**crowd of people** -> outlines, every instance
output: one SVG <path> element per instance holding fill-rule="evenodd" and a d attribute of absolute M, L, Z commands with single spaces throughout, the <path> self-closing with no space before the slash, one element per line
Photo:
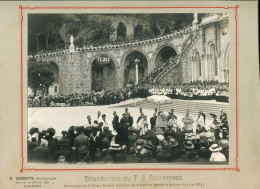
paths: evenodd
<path fill-rule="evenodd" d="M 98 111 L 94 122 L 89 114 L 84 126 L 72 126 L 67 130 L 63 130 L 60 136 L 53 127 L 41 131 L 37 128 L 30 128 L 28 135 L 28 162 L 43 163 L 75 163 L 79 164 L 96 163 L 151 163 L 174 162 L 192 162 L 196 163 L 219 162 L 228 162 L 229 158 L 229 128 L 227 115 L 222 109 L 219 117 L 214 114 L 208 114 L 211 119 L 210 124 L 206 126 L 206 122 L 208 115 L 204 114 L 201 109 L 196 117 L 191 115 L 188 109 L 182 120 L 183 126 L 179 125 L 173 109 L 167 115 L 161 111 L 155 112 L 149 120 L 140 108 L 140 115 L 135 122 L 127 108 L 120 119 L 115 110 L 113 113 L 113 119 L 111 123 L 106 122 L 106 115 Z"/>
<path fill-rule="evenodd" d="M 119 90 L 94 92 L 78 94 L 77 93 L 68 95 L 58 94 L 53 96 L 51 95 L 44 95 L 35 96 L 29 95 L 28 100 L 28 107 L 43 107 L 66 106 L 78 106 L 101 105 L 106 105 L 118 103 L 129 99 L 140 98 L 146 98 L 151 95 L 165 95 L 172 99 L 193 100 L 215 100 L 219 102 L 228 102 L 229 97 L 228 88 L 228 83 L 220 83 L 216 81 L 197 81 L 188 83 L 180 84 L 173 84 L 166 87 L 155 84 L 148 84 L 131 85 Z"/>
<path fill-rule="evenodd" d="M 149 89 L 149 94 L 154 95 L 165 95 L 173 99 L 192 100 L 215 100 L 218 102 L 224 102 L 228 103 L 229 101 L 229 84 L 227 83 L 220 83 L 216 81 L 195 81 L 193 82 L 181 84 L 174 84 L 168 87 L 158 87 L 154 86 Z"/>
<path fill-rule="evenodd" d="M 179 58 L 178 54 L 177 56 L 172 56 L 160 66 L 157 67 L 150 72 L 143 80 L 139 81 L 140 84 L 153 84 L 155 80 L 155 79 L 164 69 L 170 65 L 176 65 L 178 62 Z"/>

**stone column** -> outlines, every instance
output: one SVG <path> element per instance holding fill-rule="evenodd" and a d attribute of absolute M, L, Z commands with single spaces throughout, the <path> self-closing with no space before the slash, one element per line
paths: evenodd
<path fill-rule="evenodd" d="M 194 69 L 193 62 L 193 58 L 192 56 L 190 61 L 191 63 L 191 67 L 192 69 L 191 70 L 192 82 L 194 81 Z"/>
<path fill-rule="evenodd" d="M 134 35 L 134 26 L 131 24 L 128 25 L 127 23 L 126 28 L 126 38 L 129 39 L 133 39 Z"/>
<path fill-rule="evenodd" d="M 210 80 L 210 67 L 209 69 L 210 65 L 210 58 L 208 53 L 205 57 L 205 78 L 206 80 Z"/>
<path fill-rule="evenodd" d="M 139 72 L 138 67 L 138 63 L 136 61 L 136 84 L 138 84 L 138 76 Z"/>
<path fill-rule="evenodd" d="M 216 55 L 217 68 L 218 70 L 217 80 L 220 82 L 224 81 L 222 79 L 223 72 L 221 71 L 222 69 L 221 70 L 222 66 L 220 63 L 220 55 L 218 52 Z"/>

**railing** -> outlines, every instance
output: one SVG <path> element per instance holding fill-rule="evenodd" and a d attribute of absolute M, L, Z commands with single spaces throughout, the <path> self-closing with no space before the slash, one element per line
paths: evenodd
<path fill-rule="evenodd" d="M 163 77 L 171 70 L 179 64 L 181 59 L 182 59 L 183 55 L 186 54 L 197 40 L 200 36 L 202 34 L 198 31 L 195 35 L 195 36 L 188 40 L 188 41 L 183 49 L 181 54 L 176 56 L 176 62 L 175 62 L 171 64 L 170 64 L 166 67 L 155 77 L 154 82 L 158 81 L 159 80 Z"/>
<path fill-rule="evenodd" d="M 192 31 L 192 27 L 187 27 L 179 31 L 175 31 L 174 33 L 158 37 L 152 39 L 148 39 L 144 40 L 131 42 L 118 44 L 114 44 L 95 46 L 86 47 L 78 48 L 76 46 L 75 50 L 76 52 L 79 51 L 92 51 L 105 50 L 121 48 L 126 47 L 135 46 L 152 43 L 155 42 L 166 40 Z M 28 58 L 39 58 L 48 57 L 65 54 L 70 53 L 70 51 L 69 49 L 65 49 L 65 50 L 54 52 L 48 52 L 41 54 L 33 55 L 29 55 Z M 198 25 L 197 30 L 199 27 Z"/>

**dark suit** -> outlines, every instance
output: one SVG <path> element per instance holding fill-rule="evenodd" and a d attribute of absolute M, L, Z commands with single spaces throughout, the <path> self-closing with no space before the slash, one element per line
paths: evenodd
<path fill-rule="evenodd" d="M 118 115 L 115 115 L 112 121 L 112 125 L 115 130 L 116 125 L 119 123 L 119 119 Z"/>
<path fill-rule="evenodd" d="M 156 118 L 158 117 L 152 117 L 150 118 L 151 130 L 155 129 L 156 122 Z"/>
<path fill-rule="evenodd" d="M 128 117 L 128 121 L 130 128 L 133 124 L 133 117 L 131 116 Z"/>
<path fill-rule="evenodd" d="M 74 147 L 76 147 L 76 149 L 77 149 L 79 153 L 85 153 L 89 146 L 89 138 L 85 135 L 82 133 L 80 135 L 75 138 Z"/>
<path fill-rule="evenodd" d="M 32 161 L 35 162 L 40 162 L 44 163 L 51 162 L 52 158 L 51 159 L 50 151 L 47 147 L 39 146 L 35 148 L 32 151 Z"/>
<path fill-rule="evenodd" d="M 169 162 L 171 159 L 171 153 L 165 152 L 167 151 L 163 151 L 163 152 L 158 153 L 156 157 L 157 161 L 160 162 Z"/>
<path fill-rule="evenodd" d="M 28 154 L 27 152 L 28 156 L 28 161 L 31 161 L 32 157 L 32 150 L 40 145 L 38 144 L 40 143 L 34 142 L 28 142 Z"/>

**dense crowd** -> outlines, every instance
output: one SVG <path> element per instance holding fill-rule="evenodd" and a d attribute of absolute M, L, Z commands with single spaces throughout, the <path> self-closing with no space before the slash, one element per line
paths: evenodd
<path fill-rule="evenodd" d="M 160 66 L 157 67 L 150 72 L 143 80 L 142 80 L 138 82 L 142 85 L 143 84 L 153 84 L 155 79 L 164 69 L 170 65 L 176 65 L 178 62 L 179 57 L 178 55 L 176 56 L 172 56 Z"/>
<path fill-rule="evenodd" d="M 37 128 L 30 128 L 28 135 L 28 161 L 42 163 L 75 163 L 79 164 L 92 163 L 140 163 L 173 162 L 228 162 L 229 156 L 229 129 L 227 115 L 222 109 L 219 118 L 214 114 L 208 114 L 212 119 L 211 123 L 206 126 L 206 120 L 208 118 L 201 109 L 196 117 L 191 116 L 188 109 L 182 120 L 183 126 L 178 125 L 178 119 L 173 109 L 167 115 L 160 111 L 156 113 L 148 120 L 147 116 L 141 111 L 136 123 L 127 109 L 120 119 L 114 110 L 112 123 L 106 122 L 106 116 L 99 111 L 94 121 L 92 121 L 91 116 L 87 116 L 86 122 L 84 126 L 72 126 L 67 130 L 62 131 L 62 136 L 55 135 L 55 128 L 50 128 L 41 131 Z"/>
<path fill-rule="evenodd" d="M 197 81 L 184 84 L 176 84 L 170 85 L 166 87 L 153 84 L 148 84 L 131 85 L 119 90 L 107 91 L 94 92 L 78 94 L 77 93 L 68 95 L 58 94 L 53 96 L 51 95 L 44 95 L 35 96 L 29 95 L 28 100 L 28 107 L 43 107 L 66 106 L 77 106 L 100 105 L 106 105 L 118 103 L 129 99 L 140 98 L 145 98 L 151 95 L 165 95 L 172 99 L 195 100 L 214 100 L 221 102 L 228 102 L 229 97 L 228 88 L 228 83 L 219 83 L 216 81 Z"/>

